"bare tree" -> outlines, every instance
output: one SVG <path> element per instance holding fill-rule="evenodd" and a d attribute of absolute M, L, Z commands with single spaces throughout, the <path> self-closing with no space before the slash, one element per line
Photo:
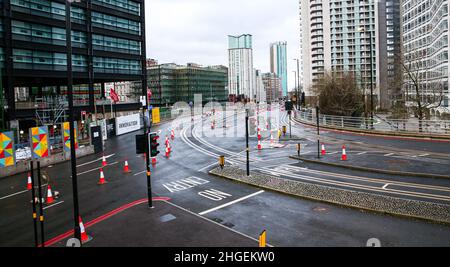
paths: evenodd
<path fill-rule="evenodd" d="M 328 115 L 360 117 L 363 111 L 363 95 L 361 91 L 358 87 L 356 77 L 351 73 L 338 74 L 336 73 L 327 73 L 320 79 L 314 83 L 313 88 L 319 99 L 319 105 L 321 112 Z"/>

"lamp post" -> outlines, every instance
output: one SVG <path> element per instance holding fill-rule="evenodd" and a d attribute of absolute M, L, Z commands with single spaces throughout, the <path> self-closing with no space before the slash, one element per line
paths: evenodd
<path fill-rule="evenodd" d="M 297 107 L 298 111 L 300 108 L 300 98 L 301 100 L 300 93 L 300 64 L 299 59 L 295 59 L 293 60 L 297 61 L 297 77 L 296 75 L 297 79 L 297 84 L 296 82 L 297 90 L 297 96 L 299 99 L 297 102 Z"/>
<path fill-rule="evenodd" d="M 291 71 L 293 72 L 295 76 L 294 75 L 295 81 L 295 87 L 297 87 L 297 72 L 295 71 Z M 298 106 L 298 99 L 299 97 L 298 92 L 298 88 L 293 92 L 295 92 L 297 97 L 296 96 L 297 108 Z"/>
<path fill-rule="evenodd" d="M 371 129 L 374 129 L 374 108 L 373 89 L 373 54 L 372 49 L 373 51 L 372 34 L 372 30 L 366 31 L 364 27 L 360 27 L 359 30 L 359 32 L 364 33 L 368 33 L 370 41 L 369 40 L 370 46 L 370 97 L 371 105 L 370 109 L 371 125 Z"/>

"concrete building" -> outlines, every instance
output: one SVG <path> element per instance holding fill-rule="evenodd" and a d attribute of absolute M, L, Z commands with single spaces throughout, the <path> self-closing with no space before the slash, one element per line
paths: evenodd
<path fill-rule="evenodd" d="M 266 73 L 262 75 L 262 78 L 264 86 L 266 93 L 266 100 L 269 104 L 271 102 L 278 101 L 281 97 L 282 99 L 282 87 L 281 78 L 276 75 L 277 74 L 271 73 Z"/>
<path fill-rule="evenodd" d="M 419 77 L 421 94 L 425 103 L 429 103 L 428 98 L 433 98 L 437 91 L 443 90 L 445 95 L 444 106 L 448 113 L 449 85 L 449 79 L 450 73 L 448 56 L 450 39 L 449 0 L 438 0 L 434 1 L 424 0 L 404 0 L 402 3 L 402 21 L 403 53 L 405 64 Z M 412 81 L 405 75 L 407 83 L 404 87 L 407 101 L 412 102 L 411 97 L 416 95 L 415 88 Z"/>
<path fill-rule="evenodd" d="M 388 55 L 393 59 L 395 51 L 391 46 L 399 47 L 399 36 L 395 35 L 393 22 L 399 24 L 397 9 L 393 8 L 391 4 L 399 2 L 394 0 L 371 0 L 349 1 L 325 0 L 300 1 L 301 49 L 302 66 L 301 79 L 307 96 L 314 95 L 311 90 L 314 83 L 323 76 L 325 72 L 331 71 L 337 73 L 353 72 L 358 79 L 358 83 L 364 92 L 369 96 L 371 84 L 373 84 L 376 103 L 383 108 L 389 107 L 388 86 Z M 371 59 L 372 58 L 373 79 L 371 83 Z M 390 49 L 388 54 L 388 44 Z M 391 18 L 388 22 L 387 17 Z"/>
<path fill-rule="evenodd" d="M 248 34 L 237 36 L 228 36 L 229 46 L 229 69 L 228 73 L 229 95 L 242 98 L 255 99 L 256 94 L 254 84 L 253 54 L 252 45 L 252 35 Z"/>
<path fill-rule="evenodd" d="M 270 44 L 270 72 L 277 74 L 278 77 L 280 77 L 282 84 L 282 92 L 284 97 L 288 95 L 288 85 L 287 62 L 287 42 L 278 42 Z"/>
<path fill-rule="evenodd" d="M 254 81 L 256 93 L 256 99 L 254 99 L 258 102 L 266 102 L 266 92 L 263 80 L 263 76 L 260 70 L 255 70 L 255 74 L 254 76 L 255 80 Z"/>
<path fill-rule="evenodd" d="M 201 65 L 190 63 L 184 66 L 171 63 L 171 64 L 152 65 L 148 69 L 148 86 L 152 92 L 152 96 L 150 104 L 154 106 L 159 106 L 172 105 L 177 102 L 184 102 L 188 103 L 194 100 L 194 94 L 201 94 L 204 102 L 214 101 L 219 102 L 226 102 L 228 99 L 228 69 L 224 66 L 214 66 L 202 67 Z"/>

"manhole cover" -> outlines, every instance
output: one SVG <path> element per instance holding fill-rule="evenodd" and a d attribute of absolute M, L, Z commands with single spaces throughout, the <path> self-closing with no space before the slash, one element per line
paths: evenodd
<path fill-rule="evenodd" d="M 316 207 L 312 210 L 315 212 L 319 213 L 323 213 L 328 212 L 328 209 L 323 207 Z"/>
<path fill-rule="evenodd" d="M 160 221 L 164 223 L 177 219 L 176 218 L 175 216 L 171 214 L 166 214 L 168 215 L 165 215 L 161 217 L 160 216 Z"/>

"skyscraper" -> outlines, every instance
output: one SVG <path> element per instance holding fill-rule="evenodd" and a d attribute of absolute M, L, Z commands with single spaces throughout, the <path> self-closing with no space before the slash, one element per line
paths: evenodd
<path fill-rule="evenodd" d="M 367 96 L 370 92 L 371 83 L 374 87 L 374 102 L 384 108 L 389 107 L 388 89 L 388 71 L 387 64 L 393 61 L 394 55 L 389 62 L 388 46 L 392 55 L 395 50 L 391 48 L 395 45 L 399 47 L 400 35 L 394 35 L 394 23 L 398 28 L 400 21 L 398 20 L 399 14 L 391 7 L 397 0 L 362 0 L 358 1 L 318 0 L 310 0 L 306 1 L 300 0 L 300 6 L 302 50 L 301 54 L 303 69 L 302 81 L 307 95 L 314 95 L 311 90 L 314 83 L 323 76 L 325 72 L 332 71 L 337 74 L 349 72 L 354 74 L 359 85 Z"/>
<path fill-rule="evenodd" d="M 229 71 L 228 75 L 229 79 L 229 95 L 239 96 L 251 99 L 255 99 L 256 95 L 254 84 L 253 54 L 252 47 L 252 35 L 248 34 L 237 36 L 228 36 L 229 44 Z"/>
<path fill-rule="evenodd" d="M 406 0 L 402 2 L 402 28 L 404 61 L 406 66 L 411 68 L 410 71 L 419 78 L 421 94 L 424 101 L 436 94 L 437 90 L 445 92 L 444 106 L 448 108 L 448 98 L 449 78 L 450 74 L 448 57 L 449 51 L 450 36 L 449 31 L 449 0 L 439 0 L 435 1 L 423 0 Z M 405 91 L 407 95 L 407 100 L 411 100 L 416 94 L 414 82 L 405 75 L 406 80 Z"/>
<path fill-rule="evenodd" d="M 287 65 L 287 42 L 277 42 L 271 44 L 270 49 L 270 64 L 271 72 L 277 74 L 278 77 L 280 77 L 282 85 L 282 96 L 286 97 L 288 94 L 288 88 Z"/>

